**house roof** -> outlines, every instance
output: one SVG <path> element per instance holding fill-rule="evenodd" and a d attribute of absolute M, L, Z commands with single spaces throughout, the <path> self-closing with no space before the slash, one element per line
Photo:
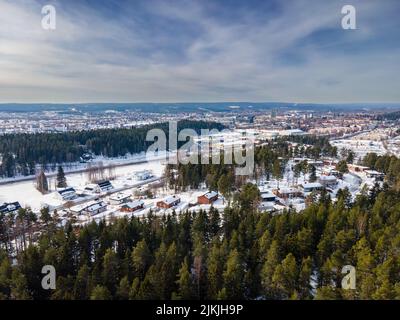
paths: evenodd
<path fill-rule="evenodd" d="M 323 187 L 320 183 L 316 182 L 312 183 L 306 183 L 302 185 L 304 189 L 305 188 L 321 188 Z"/>
<path fill-rule="evenodd" d="M 97 183 L 100 188 L 108 186 L 112 186 L 113 185 L 109 182 L 111 181 L 106 180 L 108 181 L 104 181 Z"/>
<path fill-rule="evenodd" d="M 209 191 L 211 192 L 204 193 L 206 194 L 202 195 L 208 199 L 211 199 L 219 195 L 218 194 L 218 193 L 214 191 Z"/>
<path fill-rule="evenodd" d="M 364 172 L 368 174 L 375 175 L 384 175 L 384 173 L 376 171 L 377 170 L 365 170 Z"/>
<path fill-rule="evenodd" d="M 169 205 L 174 203 L 175 201 L 180 200 L 180 198 L 174 195 L 173 196 L 169 196 L 164 199 L 163 202 L 165 202 L 166 204 L 170 204 Z"/>
<path fill-rule="evenodd" d="M 95 184 L 89 184 L 85 186 L 85 190 L 93 190 L 97 188 L 97 185 Z"/>
<path fill-rule="evenodd" d="M 136 201 L 132 201 L 127 203 L 122 206 L 123 207 L 134 208 L 144 205 L 144 202 L 142 200 L 138 200 Z"/>
<path fill-rule="evenodd" d="M 261 194 L 261 198 L 267 198 L 276 197 L 276 195 L 269 191 L 265 192 L 262 192 Z"/>
<path fill-rule="evenodd" d="M 99 209 L 108 206 L 102 201 L 98 201 L 100 202 L 93 203 L 87 207 L 86 206 L 86 210 L 91 211 L 95 211 Z"/>
<path fill-rule="evenodd" d="M 319 180 L 332 181 L 336 181 L 337 179 L 336 177 L 332 175 L 326 176 L 323 175 L 319 177 Z"/>
<path fill-rule="evenodd" d="M 22 207 L 21 206 L 19 203 L 20 202 L 14 202 L 12 203 L 5 203 L 1 205 L 0 206 L 0 213 L 10 213 L 15 211 Z"/>
<path fill-rule="evenodd" d="M 102 201 L 91 201 L 89 202 L 71 207 L 70 210 L 75 212 L 79 212 L 84 210 L 93 211 L 106 206 L 106 204 Z"/>
<path fill-rule="evenodd" d="M 277 190 L 280 194 L 299 194 L 303 192 L 301 190 L 289 187 L 287 188 L 281 188 Z"/>
<path fill-rule="evenodd" d="M 143 171 L 139 171 L 134 174 L 137 176 L 143 176 L 152 175 L 152 171 L 148 170 L 141 170 Z"/>
<path fill-rule="evenodd" d="M 110 200 L 120 200 L 125 199 L 130 197 L 130 194 L 121 192 L 118 193 L 110 197 Z"/>
<path fill-rule="evenodd" d="M 75 193 L 76 192 L 74 188 L 70 187 L 68 188 L 67 188 L 60 190 L 56 191 L 61 195 L 62 195 L 66 193 L 71 193 L 71 192 Z"/>

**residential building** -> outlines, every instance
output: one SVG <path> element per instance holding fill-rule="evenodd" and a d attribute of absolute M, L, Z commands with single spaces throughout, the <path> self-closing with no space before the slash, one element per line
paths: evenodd
<path fill-rule="evenodd" d="M 111 196 L 110 195 L 109 202 L 110 204 L 117 205 L 124 203 L 125 203 L 129 202 L 130 198 L 131 195 L 127 193 L 119 192 L 115 194 Z"/>
<path fill-rule="evenodd" d="M 70 187 L 70 188 L 61 189 L 57 190 L 56 195 L 57 198 L 62 200 L 65 201 L 70 201 L 75 199 L 78 197 L 74 188 Z"/>
<path fill-rule="evenodd" d="M 134 212 L 140 210 L 144 208 L 144 202 L 141 200 L 136 200 L 138 201 L 134 201 L 128 202 L 122 205 L 120 211 L 125 212 Z"/>
<path fill-rule="evenodd" d="M 11 203 L 4 203 L 1 205 L 0 206 L 0 213 L 2 214 L 6 214 L 17 213 L 17 212 L 21 207 L 20 203 L 18 202 L 15 202 Z"/>
<path fill-rule="evenodd" d="M 159 208 L 161 208 L 166 209 L 171 208 L 177 205 L 181 202 L 181 199 L 175 195 L 171 196 L 166 197 L 164 200 L 162 200 L 157 202 L 156 206 Z"/>
<path fill-rule="evenodd" d="M 211 204 L 217 200 L 218 198 L 218 193 L 214 191 L 211 191 L 199 196 L 197 200 L 198 204 Z"/>
<path fill-rule="evenodd" d="M 106 180 L 107 181 L 104 181 L 97 183 L 98 187 L 99 187 L 101 192 L 105 192 L 113 189 L 114 188 L 110 181 Z"/>
<path fill-rule="evenodd" d="M 300 185 L 300 187 L 303 191 L 305 193 L 309 193 L 315 191 L 322 190 L 324 188 L 322 184 L 317 182 L 313 183 L 305 183 Z"/>

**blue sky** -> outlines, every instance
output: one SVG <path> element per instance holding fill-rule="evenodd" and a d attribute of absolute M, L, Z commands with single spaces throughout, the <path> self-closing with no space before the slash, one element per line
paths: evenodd
<path fill-rule="evenodd" d="M 212 0 L 193 1 L 85 0 L 0 0 L 0 102 L 63 102 L 67 103 L 90 102 L 156 102 L 275 101 L 329 103 L 352 102 L 400 102 L 400 1 L 396 0 L 294 0 L 232 1 Z M 57 11 L 57 29 L 52 32 L 41 29 L 41 6 L 52 3 Z M 341 25 L 341 7 L 346 4 L 353 4 L 357 11 L 357 30 L 342 30 Z"/>

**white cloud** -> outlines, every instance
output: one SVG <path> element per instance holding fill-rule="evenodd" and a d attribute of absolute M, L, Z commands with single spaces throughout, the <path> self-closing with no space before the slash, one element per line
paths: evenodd
<path fill-rule="evenodd" d="M 57 6 L 57 30 L 53 32 L 40 29 L 40 6 L 36 0 L 14 1 L 0 1 L 0 102 L 98 102 L 105 101 L 124 102 L 147 101 L 277 101 L 316 102 L 399 101 L 400 95 L 394 86 L 400 79 L 399 65 L 396 59 L 399 53 L 399 46 L 393 50 L 378 49 L 351 54 L 345 44 L 354 39 L 356 45 L 381 36 L 382 28 L 365 22 L 374 20 L 377 8 L 382 9 L 375 1 L 364 0 L 359 6 L 363 24 L 350 38 L 343 29 L 343 39 L 332 39 L 332 45 L 323 47 L 312 42 L 305 46 L 305 41 L 316 32 L 329 28 L 340 28 L 340 1 L 315 1 L 311 8 L 310 1 L 287 1 L 276 16 L 268 16 L 264 23 L 260 23 L 260 16 L 256 11 L 245 11 L 239 20 L 221 20 L 200 2 L 149 2 L 146 9 L 152 12 L 153 18 L 167 19 L 195 29 L 194 33 L 156 33 L 143 22 L 133 8 L 126 8 L 125 14 L 115 19 L 111 19 L 92 8 L 63 5 Z M 303 63 L 293 63 L 284 60 L 286 52 L 305 57 Z M 169 41 L 177 47 L 168 48 Z"/>

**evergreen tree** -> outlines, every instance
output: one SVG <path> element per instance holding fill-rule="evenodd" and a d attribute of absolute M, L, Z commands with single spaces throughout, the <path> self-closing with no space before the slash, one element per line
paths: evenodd
<path fill-rule="evenodd" d="M 246 183 L 248 184 L 244 185 L 240 193 L 239 193 L 237 198 L 242 210 L 246 211 L 247 210 L 254 210 L 258 205 L 261 199 L 260 192 L 257 186 L 251 183 Z"/>
<path fill-rule="evenodd" d="M 91 290 L 90 285 L 90 271 L 87 265 L 85 264 L 80 268 L 76 277 L 75 283 L 74 286 L 74 299 L 79 300 L 86 300 L 89 298 Z"/>
<path fill-rule="evenodd" d="M 207 280 L 208 287 L 207 292 L 207 297 L 210 299 L 216 299 L 218 296 L 218 294 L 222 287 L 223 275 L 223 271 L 224 259 L 223 255 L 217 241 L 215 241 L 212 247 L 208 256 L 208 260 L 207 265 L 208 265 Z"/>
<path fill-rule="evenodd" d="M 107 288 L 103 286 L 99 285 L 97 285 L 92 291 L 90 298 L 90 300 L 111 300 L 112 298 L 111 294 Z"/>
<path fill-rule="evenodd" d="M 223 274 L 224 286 L 225 291 L 226 289 L 226 299 L 242 299 L 244 294 L 243 289 L 243 276 L 244 278 L 243 269 L 243 263 L 239 255 L 238 251 L 235 249 L 230 252 L 226 264 L 226 268 Z"/>
<path fill-rule="evenodd" d="M 19 300 L 30 300 L 33 298 L 32 297 L 28 288 L 28 284 L 25 276 L 17 269 L 13 269 L 10 287 L 11 293 L 10 295 L 12 299 Z"/>
<path fill-rule="evenodd" d="M 183 262 L 179 271 L 177 285 L 178 283 L 178 295 L 181 299 L 186 300 L 190 300 L 193 296 L 193 287 L 192 278 L 189 269 L 189 265 L 188 258 L 186 257 Z"/>
<path fill-rule="evenodd" d="M 317 179 L 316 173 L 316 169 L 315 166 L 311 165 L 309 167 L 310 174 L 309 177 L 309 182 L 315 182 Z"/>
<path fill-rule="evenodd" d="M 58 169 L 57 176 L 56 181 L 57 179 L 57 188 L 65 188 L 67 187 L 67 183 L 64 171 L 62 166 L 59 166 Z"/>
<path fill-rule="evenodd" d="M 275 269 L 272 279 L 272 283 L 274 287 L 277 291 L 280 298 L 287 299 L 291 297 L 297 287 L 298 273 L 298 268 L 294 257 L 290 252 L 283 261 Z"/>
<path fill-rule="evenodd" d="M 145 240 L 144 239 L 140 241 L 139 241 L 136 246 L 132 252 L 132 266 L 135 276 L 139 277 L 139 279 L 143 279 L 147 270 L 151 263 L 152 258 L 151 255 L 150 251 Z"/>
<path fill-rule="evenodd" d="M 127 276 L 126 276 L 122 278 L 117 289 L 116 295 L 118 299 L 123 300 L 128 300 L 131 287 L 130 286 L 129 281 Z"/>
<path fill-rule="evenodd" d="M 104 256 L 103 263 L 102 282 L 111 294 L 112 295 L 114 295 L 116 291 L 117 286 L 119 282 L 119 260 L 115 252 L 111 249 L 107 249 Z"/>
<path fill-rule="evenodd" d="M 336 170 L 343 174 L 344 173 L 348 173 L 348 169 L 347 162 L 345 160 L 341 160 L 341 162 L 340 160 L 336 166 Z"/>
<path fill-rule="evenodd" d="M 136 277 L 132 282 L 129 292 L 129 299 L 132 300 L 137 299 L 140 287 L 140 282 L 139 278 Z"/>

